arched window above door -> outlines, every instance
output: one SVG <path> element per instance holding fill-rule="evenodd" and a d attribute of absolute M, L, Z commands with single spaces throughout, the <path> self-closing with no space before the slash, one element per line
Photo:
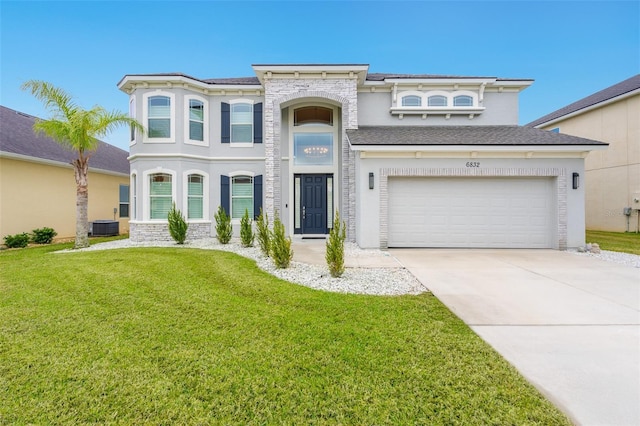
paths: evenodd
<path fill-rule="evenodd" d="M 301 107 L 294 110 L 294 126 L 315 125 L 320 125 L 333 126 L 333 111 L 329 108 L 318 106 L 308 106 L 304 107 Z"/>

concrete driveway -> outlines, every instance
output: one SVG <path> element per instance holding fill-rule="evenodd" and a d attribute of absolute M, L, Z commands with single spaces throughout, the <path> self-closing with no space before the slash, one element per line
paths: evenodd
<path fill-rule="evenodd" d="M 390 253 L 408 269 L 447 306 L 505 358 L 576 423 L 583 425 L 640 425 L 640 268 L 621 265 L 586 256 L 552 250 L 494 250 L 394 249 Z"/>

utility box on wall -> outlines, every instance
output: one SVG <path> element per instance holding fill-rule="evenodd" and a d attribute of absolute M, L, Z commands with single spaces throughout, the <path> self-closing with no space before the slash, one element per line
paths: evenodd
<path fill-rule="evenodd" d="M 119 222 L 110 220 L 96 220 L 90 224 L 90 232 L 92 236 L 115 236 L 119 235 Z"/>

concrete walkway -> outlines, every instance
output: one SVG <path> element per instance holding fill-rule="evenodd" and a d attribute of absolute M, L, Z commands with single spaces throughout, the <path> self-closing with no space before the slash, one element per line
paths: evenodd
<path fill-rule="evenodd" d="M 620 265 L 589 257 L 551 250 L 473 250 L 397 249 L 389 251 L 447 306 L 512 364 L 576 423 L 582 425 L 640 425 L 640 268 Z"/>

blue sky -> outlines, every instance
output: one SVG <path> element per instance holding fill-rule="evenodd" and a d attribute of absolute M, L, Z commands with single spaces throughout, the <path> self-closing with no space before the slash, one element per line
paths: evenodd
<path fill-rule="evenodd" d="M 7 107 L 45 118 L 47 114 L 39 102 L 19 86 L 27 79 L 46 80 L 72 93 L 79 104 L 87 108 L 99 103 L 108 109 L 128 110 L 128 98 L 115 85 L 125 74 L 181 72 L 200 78 L 253 76 L 252 63 L 353 63 L 370 64 L 369 72 L 437 74 L 531 78 L 536 82 L 520 95 L 520 123 L 524 124 L 590 94 L 640 73 L 640 1 L 418 1 L 402 2 L 336 1 L 259 2 L 87 1 L 58 2 L 14 1 L 0 0 L 0 103 Z M 127 131 L 123 129 L 105 138 L 107 142 L 128 150 Z"/>

